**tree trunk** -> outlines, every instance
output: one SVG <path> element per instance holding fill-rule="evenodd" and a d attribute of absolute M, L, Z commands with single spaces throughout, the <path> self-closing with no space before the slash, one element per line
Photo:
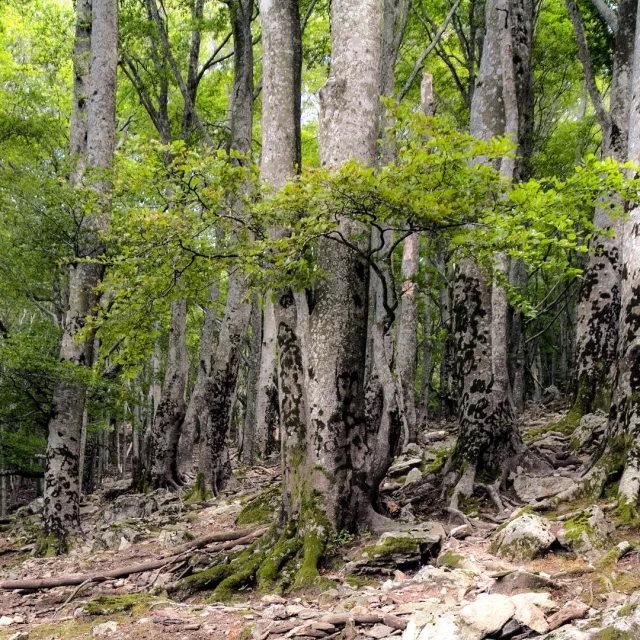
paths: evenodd
<path fill-rule="evenodd" d="M 621 308 L 619 327 L 617 372 L 606 440 L 610 459 L 619 458 L 620 450 L 626 454 L 625 464 L 618 491 L 619 509 L 624 517 L 631 518 L 637 513 L 638 499 L 640 492 L 640 257 L 640 207 L 636 206 L 629 213 L 622 226 Z M 640 162 L 640 8 L 637 12 L 638 27 L 635 33 L 635 49 L 631 89 L 632 101 L 630 111 L 628 150 L 629 159 L 635 163 Z M 606 453 L 601 462 L 610 465 Z M 619 471 L 618 469 L 606 468 L 607 473 Z"/>
<path fill-rule="evenodd" d="M 621 260 L 620 254 L 623 231 L 622 219 L 611 219 L 608 210 L 596 208 L 594 219 L 596 231 L 590 242 L 590 251 L 588 263 L 585 269 L 577 316 L 576 341 L 576 358 L 577 372 L 575 400 L 567 420 L 577 425 L 581 416 L 599 409 L 607 411 L 610 406 L 619 331 Z M 602 156 L 611 156 L 620 161 L 627 159 L 633 54 L 637 0 L 623 0 L 617 5 L 618 28 L 615 39 L 614 64 L 610 94 L 609 131 L 603 131 Z M 613 236 L 607 234 L 611 231 L 615 232 Z"/>
<path fill-rule="evenodd" d="M 490 287 L 488 277 L 474 260 L 466 259 L 460 266 L 454 294 L 454 319 L 457 367 L 461 388 L 458 412 L 459 434 L 453 460 L 461 467 L 466 466 L 467 472 L 454 492 L 452 503 L 457 504 L 457 494 L 468 495 L 473 488 L 472 479 L 476 469 L 482 469 L 499 477 L 505 477 L 509 466 L 504 464 L 523 448 L 521 439 L 515 427 L 508 392 L 508 367 L 506 352 L 507 301 L 503 288 L 497 283 Z M 513 113 L 515 90 L 513 75 L 512 34 L 508 17 L 510 10 L 508 0 L 489 0 L 486 7 L 486 30 L 477 87 L 474 92 L 471 113 L 471 134 L 485 140 L 517 129 L 517 112 Z M 505 262 L 503 257 L 497 256 L 498 269 L 505 273 Z M 513 167 L 505 167 L 503 162 L 502 172 L 513 176 Z"/>
<path fill-rule="evenodd" d="M 247 465 L 252 465 L 254 461 L 256 439 L 257 417 L 257 404 L 258 388 L 260 380 L 260 370 L 263 360 L 261 356 L 261 347 L 263 343 L 262 333 L 263 329 L 263 312 L 261 304 L 261 296 L 256 292 L 253 299 L 249 324 L 251 328 L 251 336 L 249 344 L 249 363 L 247 377 L 246 407 L 244 425 L 242 432 L 241 446 L 239 448 L 240 460 Z"/>
<path fill-rule="evenodd" d="M 346 220 L 340 220 L 340 231 L 356 248 L 346 246 L 333 239 L 321 239 L 318 251 L 318 267 L 328 275 L 316 286 L 309 322 L 309 376 L 307 388 L 309 417 L 304 452 L 299 467 L 298 499 L 301 505 L 313 502 L 329 526 L 338 530 L 370 522 L 373 514 L 372 480 L 366 452 L 373 444 L 366 429 L 364 394 L 369 268 L 358 252 L 368 248 L 362 226 Z M 320 92 L 320 137 L 321 161 L 324 166 L 338 167 L 352 158 L 368 164 L 375 164 L 378 129 L 381 8 L 378 0 L 335 0 L 332 4 L 332 64 L 328 81 Z"/>
<path fill-rule="evenodd" d="M 251 305 L 246 302 L 247 289 L 244 275 L 234 271 L 229 278 L 227 302 L 211 371 L 206 383 L 205 395 L 208 399 L 205 418 L 200 424 L 207 424 L 208 431 L 207 444 L 209 450 L 207 455 L 208 469 L 203 470 L 212 490 L 216 493 L 224 488 L 230 479 L 228 455 L 224 458 L 233 399 L 238 376 L 240 353 L 249 320 Z M 232 93 L 229 100 L 230 148 L 247 155 L 251 152 L 253 116 L 253 47 L 251 31 L 253 0 L 233 0 L 229 4 L 234 42 L 234 76 Z M 236 204 L 241 209 L 241 201 Z"/>
<path fill-rule="evenodd" d="M 211 369 L 211 363 L 214 344 L 215 328 L 218 310 L 219 289 L 217 285 L 212 285 L 209 290 L 209 303 L 205 310 L 205 317 L 200 338 L 199 359 L 198 371 L 195 384 L 192 390 L 181 432 L 178 450 L 178 469 L 181 480 L 185 481 L 193 476 L 193 468 L 194 448 L 196 437 L 204 441 L 206 425 L 200 421 L 206 412 L 205 408 L 207 400 L 205 393 L 205 381 Z"/>
<path fill-rule="evenodd" d="M 44 535 L 39 551 L 63 552 L 68 548 L 68 535 L 79 531 L 79 483 L 78 466 L 81 429 L 85 398 L 84 385 L 61 380 L 54 387 L 52 417 L 49 422 L 46 461 L 44 509 L 43 515 Z M 94 0 L 92 9 L 90 90 L 87 108 L 87 142 L 86 161 L 89 168 L 106 169 L 112 160 L 115 141 L 115 97 L 117 64 L 118 14 L 117 0 Z M 101 276 L 102 268 L 96 263 L 82 261 L 74 264 L 70 269 L 69 294 L 60 351 L 60 359 L 76 366 L 87 366 L 90 362 L 90 341 L 79 344 L 75 339 L 92 310 L 95 300 L 94 290 Z M 84 218 L 80 242 L 80 257 L 98 257 L 103 251 L 98 233 L 105 228 L 108 217 L 108 204 L 99 198 L 94 211 Z M 102 182 L 93 185 L 98 192 L 105 192 L 108 186 Z M 86 26 L 86 14 L 78 18 Z"/>
<path fill-rule="evenodd" d="M 225 311 L 211 370 L 205 381 L 203 394 L 206 399 L 206 403 L 199 426 L 207 425 L 208 468 L 199 470 L 205 474 L 208 485 L 216 494 L 225 487 L 230 478 L 227 462 L 224 458 L 233 400 L 238 374 L 239 362 L 252 306 L 245 300 L 246 290 L 244 279 L 237 275 L 230 278 Z"/>
<path fill-rule="evenodd" d="M 169 350 L 162 393 L 150 434 L 149 463 L 152 484 L 156 488 L 176 488 L 180 483 L 177 467 L 178 444 L 186 410 L 185 396 L 188 368 L 186 341 L 187 307 L 186 300 L 181 298 L 171 302 L 171 315 L 169 333 Z"/>

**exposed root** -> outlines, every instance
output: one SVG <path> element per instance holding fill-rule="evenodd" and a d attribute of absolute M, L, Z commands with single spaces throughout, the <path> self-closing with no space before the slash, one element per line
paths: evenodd
<path fill-rule="evenodd" d="M 468 498 L 472 496 L 474 487 L 474 482 L 476 473 L 476 469 L 475 465 L 469 465 L 460 478 L 453 491 L 449 504 L 450 508 L 459 511 L 459 500 L 460 496 Z"/>
<path fill-rule="evenodd" d="M 198 591 L 213 590 L 211 601 L 227 601 L 232 599 L 241 587 L 256 586 L 262 592 L 309 591 L 318 592 L 334 584 L 320 575 L 320 565 L 326 550 L 329 527 L 321 511 L 309 504 L 302 507 L 299 520 L 291 519 L 281 530 L 274 526 L 248 548 L 235 556 L 226 564 L 219 564 L 180 580 L 169 589 L 180 597 L 185 598 Z"/>

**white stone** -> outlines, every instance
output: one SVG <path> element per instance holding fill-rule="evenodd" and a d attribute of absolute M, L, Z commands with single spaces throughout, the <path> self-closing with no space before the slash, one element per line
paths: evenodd
<path fill-rule="evenodd" d="M 556 495 L 575 486 L 575 482 L 569 478 L 552 476 L 544 477 L 537 477 L 521 474 L 516 477 L 514 481 L 514 489 L 519 499 L 525 503 L 529 503 Z"/>
<path fill-rule="evenodd" d="M 115 621 L 107 621 L 107 622 L 94 626 L 92 630 L 92 637 L 98 637 L 109 636 L 116 633 L 118 625 Z"/>
<path fill-rule="evenodd" d="M 547 612 L 556 611 L 559 607 L 558 603 L 551 599 L 550 594 L 546 592 L 526 592 L 511 596 L 511 599 L 516 609 L 526 603 L 534 604 L 543 611 Z"/>
<path fill-rule="evenodd" d="M 368 636 L 379 640 L 388 637 L 392 634 L 394 630 L 393 628 L 383 624 L 377 624 L 364 633 Z"/>
<path fill-rule="evenodd" d="M 264 609 L 262 612 L 263 617 L 275 620 L 278 619 L 283 619 L 287 617 L 287 611 L 285 606 L 281 604 L 272 604 Z"/>
<path fill-rule="evenodd" d="M 502 529 L 496 533 L 492 546 L 492 551 L 498 555 L 516 561 L 531 560 L 543 554 L 552 544 L 555 540 L 548 521 L 534 514 L 524 513 L 510 522 Z"/>
<path fill-rule="evenodd" d="M 4 627 L 12 625 L 14 623 L 14 619 L 12 617 L 6 616 L 1 616 L 0 619 L 0 627 Z"/>
<path fill-rule="evenodd" d="M 483 635 L 480 637 L 485 637 L 500 630 L 515 613 L 515 607 L 510 598 L 503 595 L 480 594 L 474 602 L 464 607 L 460 612 L 460 618 L 468 625 Z"/>
<path fill-rule="evenodd" d="M 535 631 L 541 634 L 549 632 L 549 626 L 543 613 L 536 605 L 530 602 L 522 601 L 515 608 L 515 619 L 522 624 Z"/>
<path fill-rule="evenodd" d="M 422 474 L 419 468 L 416 467 L 411 469 L 407 475 L 404 483 L 404 487 L 408 487 L 421 481 L 422 479 Z"/>

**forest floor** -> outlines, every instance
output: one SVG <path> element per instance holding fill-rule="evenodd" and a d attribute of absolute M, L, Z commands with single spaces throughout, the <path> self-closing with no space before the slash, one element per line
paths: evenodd
<path fill-rule="evenodd" d="M 159 569 L 89 584 L 38 590 L 19 589 L 0 591 L 0 640 L 109 637 L 140 639 L 221 639 L 342 638 L 352 640 L 397 637 L 407 640 L 481 640 L 485 638 L 520 639 L 536 637 L 558 640 L 625 640 L 640 637 L 640 527 L 614 524 L 611 499 L 594 502 L 574 498 L 543 511 L 537 505 L 567 488 L 580 477 L 596 444 L 603 417 L 591 416 L 573 435 L 547 427 L 562 418 L 562 411 L 540 406 L 528 409 L 521 422 L 523 436 L 533 451 L 553 461 L 556 470 L 546 478 L 530 478 L 519 468 L 512 473 L 513 488 L 501 494 L 502 512 L 480 485 L 474 497 L 460 504 L 460 513 L 448 511 L 434 480 L 456 439 L 444 425 L 424 435 L 422 447 L 414 446 L 397 458 L 382 491 L 387 510 L 405 524 L 405 530 L 383 536 L 338 534 L 330 540 L 330 560 L 322 573 L 336 585 L 314 596 L 262 594 L 248 588 L 232 603 L 208 602 L 211 592 L 202 592 L 180 603 L 167 595 L 167 589 L 179 578 L 221 559 L 211 552 L 221 545 L 200 548 Z M 183 496 L 161 492 L 146 496 L 125 494 L 126 481 L 111 482 L 82 506 L 85 541 L 65 557 L 35 558 L 32 554 L 39 509 L 37 502 L 18 511 L 0 530 L 0 579 L 46 578 L 100 572 L 170 556 L 180 544 L 217 532 L 262 526 L 277 510 L 278 467 L 257 467 L 237 471 L 238 490 L 201 503 L 189 504 Z M 402 536 L 418 543 L 392 546 Z"/>

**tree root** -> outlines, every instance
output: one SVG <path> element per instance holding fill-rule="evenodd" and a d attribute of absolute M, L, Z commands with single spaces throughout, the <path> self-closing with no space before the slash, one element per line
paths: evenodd
<path fill-rule="evenodd" d="M 317 593 L 335 584 L 320 575 L 320 565 L 326 550 L 328 535 L 330 528 L 322 512 L 311 505 L 302 508 L 299 519 L 291 519 L 281 528 L 273 526 L 247 549 L 239 553 L 227 564 L 219 564 L 180 580 L 169 588 L 182 599 L 202 590 L 214 590 L 210 601 L 227 601 L 233 598 L 236 592 L 243 587 L 256 587 L 263 592 L 294 592 Z"/>

